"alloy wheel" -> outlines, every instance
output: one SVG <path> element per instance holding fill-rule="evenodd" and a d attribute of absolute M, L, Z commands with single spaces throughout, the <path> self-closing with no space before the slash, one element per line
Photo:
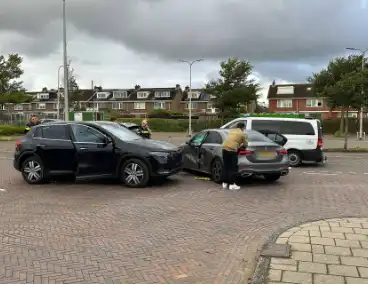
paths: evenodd
<path fill-rule="evenodd" d="M 25 172 L 25 177 L 31 182 L 36 182 L 42 179 L 43 173 L 41 165 L 36 161 L 31 160 L 27 162 L 23 170 L 24 174 Z"/>
<path fill-rule="evenodd" d="M 141 183 L 144 176 L 144 173 L 142 168 L 137 163 L 133 163 L 133 162 L 127 165 L 124 170 L 124 177 L 127 183 L 133 185 L 137 185 Z"/>
<path fill-rule="evenodd" d="M 290 165 L 293 166 L 298 165 L 300 162 L 300 158 L 298 154 L 294 153 L 289 153 L 289 155 L 288 156 Z"/>

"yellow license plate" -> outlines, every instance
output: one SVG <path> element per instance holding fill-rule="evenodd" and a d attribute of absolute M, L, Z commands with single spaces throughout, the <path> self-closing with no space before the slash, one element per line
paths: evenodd
<path fill-rule="evenodd" d="M 269 158 L 267 159 L 271 158 L 274 158 L 276 154 L 274 153 L 276 152 L 258 152 L 258 157 L 261 158 Z"/>

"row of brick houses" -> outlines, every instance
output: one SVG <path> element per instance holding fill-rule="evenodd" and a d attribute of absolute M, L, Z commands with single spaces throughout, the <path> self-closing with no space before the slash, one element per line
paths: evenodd
<path fill-rule="evenodd" d="M 313 93 L 311 84 L 278 84 L 273 83 L 269 88 L 268 93 L 269 111 L 277 113 L 301 113 L 307 116 L 316 117 L 323 119 L 339 117 L 341 116 L 341 110 L 335 110 L 331 111 L 324 98 L 317 98 L 315 94 Z M 350 117 L 356 117 L 358 112 L 350 109 L 349 114 Z"/>
<path fill-rule="evenodd" d="M 205 93 L 200 89 L 193 89 L 190 94 L 187 86 L 183 91 L 179 84 L 172 88 L 142 88 L 136 85 L 134 89 L 103 89 L 99 87 L 81 90 L 81 99 L 78 103 L 80 108 L 88 110 L 114 110 L 122 113 L 138 115 L 146 114 L 156 109 L 161 109 L 174 112 L 187 113 L 189 110 L 189 96 L 191 93 L 192 107 L 192 113 L 217 113 L 211 101 L 212 96 Z M 18 119 L 27 118 L 32 114 L 37 114 L 42 117 L 56 118 L 58 109 L 57 96 L 57 90 L 44 90 L 41 92 L 26 92 L 33 97 L 32 103 L 14 104 L 6 104 L 2 106 L 2 112 L 10 114 L 13 119 Z M 60 109 L 62 113 L 64 104 L 60 103 Z M 63 100 L 63 96 L 61 95 L 61 103 Z"/>

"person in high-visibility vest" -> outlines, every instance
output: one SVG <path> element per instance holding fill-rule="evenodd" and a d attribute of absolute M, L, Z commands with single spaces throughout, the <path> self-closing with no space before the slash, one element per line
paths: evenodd
<path fill-rule="evenodd" d="M 31 129 L 32 127 L 37 125 L 41 123 L 40 122 L 37 116 L 36 115 L 32 115 L 30 121 L 26 124 L 24 132 L 24 134 L 28 133 Z"/>
<path fill-rule="evenodd" d="M 150 139 L 151 137 L 151 130 L 149 128 L 146 120 L 143 120 L 140 127 L 137 132 L 138 134 L 144 138 Z"/>

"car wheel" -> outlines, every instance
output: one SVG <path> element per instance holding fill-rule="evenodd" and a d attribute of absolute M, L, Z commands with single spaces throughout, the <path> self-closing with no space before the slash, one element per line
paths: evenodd
<path fill-rule="evenodd" d="M 289 165 L 293 167 L 296 167 L 300 165 L 302 161 L 300 153 L 297 151 L 296 151 L 290 150 L 292 151 L 288 151 Z"/>
<path fill-rule="evenodd" d="M 27 183 L 32 184 L 39 184 L 44 182 L 45 180 L 44 167 L 42 162 L 38 157 L 34 156 L 28 158 L 23 162 L 22 166 L 21 171 L 23 178 Z"/>
<path fill-rule="evenodd" d="M 212 162 L 211 167 L 211 176 L 212 180 L 216 183 L 221 183 L 223 180 L 223 165 L 220 159 L 216 159 Z"/>
<path fill-rule="evenodd" d="M 138 159 L 130 159 L 123 163 L 121 174 L 121 178 L 125 185 L 129 187 L 137 188 L 140 187 L 144 187 L 146 186 L 148 182 L 150 177 L 148 168 L 144 162 Z"/>
<path fill-rule="evenodd" d="M 268 181 L 277 181 L 279 178 L 280 180 L 281 174 L 267 174 L 263 176 L 265 177 L 264 178 Z"/>

